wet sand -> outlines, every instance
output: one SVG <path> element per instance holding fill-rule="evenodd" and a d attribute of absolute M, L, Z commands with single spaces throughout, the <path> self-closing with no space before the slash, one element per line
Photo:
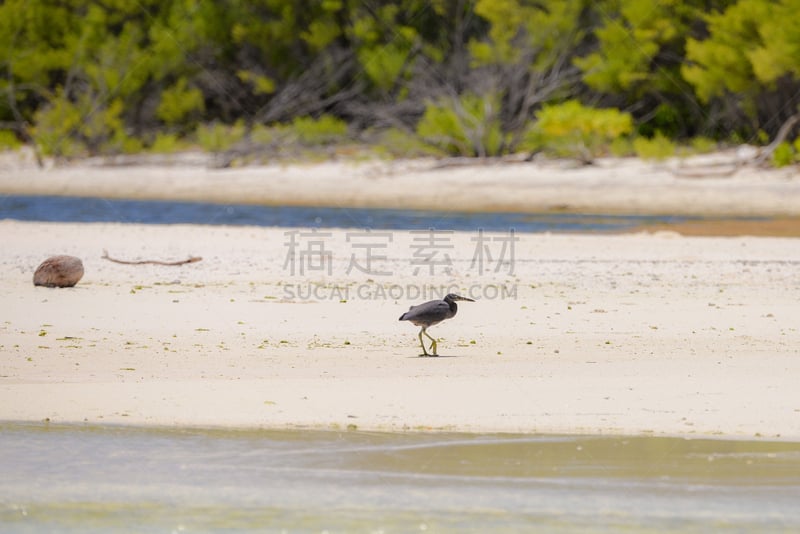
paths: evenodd
<path fill-rule="evenodd" d="M 574 433 L 747 437 L 800 440 L 800 331 L 796 321 L 800 294 L 800 247 L 796 238 L 680 237 L 672 231 L 608 236 L 519 234 L 513 264 L 476 263 L 476 244 L 486 245 L 497 260 L 506 234 L 486 235 L 497 240 L 479 242 L 476 233 L 447 235 L 450 273 L 413 263 L 418 234 L 394 232 L 378 237 L 370 272 L 361 272 L 367 254 L 362 236 L 343 230 L 323 230 L 310 237 L 330 253 L 330 269 L 288 262 L 289 230 L 273 228 L 0 222 L 0 416 L 0 420 L 265 428 L 356 428 L 366 430 L 448 430 L 473 432 Z M 453 289 L 479 300 L 461 305 L 456 318 L 430 329 L 440 340 L 440 358 L 420 358 L 416 327 L 396 319 L 411 305 L 431 297 L 438 288 Z M 62 290 L 33 287 L 32 274 L 38 263 L 53 253 L 82 257 L 87 274 L 75 288 Z M 114 258 L 173 260 L 202 255 L 203 261 L 179 267 L 116 264 L 101 258 L 104 248 Z"/>
<path fill-rule="evenodd" d="M 704 220 L 674 223 L 663 225 L 650 225 L 644 226 L 638 229 L 651 232 L 664 231 L 672 231 L 684 236 L 708 236 L 729 237 L 733 236 L 800 237 L 800 218 L 748 219 L 723 219 Z"/>

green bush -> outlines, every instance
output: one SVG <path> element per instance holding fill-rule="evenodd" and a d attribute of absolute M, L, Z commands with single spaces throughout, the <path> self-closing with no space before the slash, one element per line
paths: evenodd
<path fill-rule="evenodd" d="M 154 153 L 167 154 L 175 153 L 187 147 L 186 144 L 175 134 L 159 132 L 156 136 L 149 148 L 149 151 Z"/>
<path fill-rule="evenodd" d="M 560 104 L 546 105 L 536 113 L 537 120 L 526 137 L 530 141 L 536 139 L 541 143 L 544 149 L 558 156 L 577 157 L 590 163 L 594 158 L 607 152 L 614 141 L 630 133 L 633 129 L 633 122 L 630 114 L 614 109 L 599 109 L 583 106 L 578 100 L 570 100 Z"/>
<path fill-rule="evenodd" d="M 541 151 L 550 151 L 546 140 L 542 132 L 538 127 L 536 122 L 530 121 L 526 126 L 519 140 L 515 146 L 515 149 L 520 152 L 535 153 Z"/>
<path fill-rule="evenodd" d="M 371 145 L 371 149 L 379 156 L 390 158 L 411 158 L 425 156 L 440 156 L 444 154 L 439 148 L 432 146 L 424 142 L 415 134 L 395 128 L 391 128 L 378 132 L 366 132 L 365 136 L 372 140 Z"/>
<path fill-rule="evenodd" d="M 656 160 L 658 161 L 666 159 L 675 155 L 676 151 L 675 143 L 658 131 L 653 138 L 649 139 L 645 137 L 639 137 L 633 140 L 633 144 L 635 152 L 640 158 L 647 160 Z"/>
<path fill-rule="evenodd" d="M 216 122 L 209 124 L 202 124 L 198 126 L 195 132 L 197 141 L 204 150 L 215 152 L 221 152 L 229 149 L 244 138 L 246 132 L 246 128 L 244 122 L 240 120 L 232 125 L 227 125 Z"/>
<path fill-rule="evenodd" d="M 252 84 L 255 94 L 266 95 L 274 93 L 276 88 L 275 80 L 267 76 L 261 75 L 255 72 L 244 70 L 237 71 L 237 77 L 242 81 Z"/>
<path fill-rule="evenodd" d="M 285 125 L 279 125 L 267 126 L 260 124 L 255 124 L 250 133 L 250 140 L 257 145 L 269 145 L 286 137 L 289 127 Z"/>
<path fill-rule="evenodd" d="M 123 132 L 119 132 L 112 140 L 104 146 L 103 153 L 112 153 L 135 154 L 142 152 L 144 149 L 144 144 L 142 140 L 136 137 L 129 136 Z"/>
<path fill-rule="evenodd" d="M 705 154 L 713 152 L 717 149 L 717 143 L 715 140 L 705 137 L 699 136 L 691 139 L 690 144 L 693 153 L 698 154 Z"/>
<path fill-rule="evenodd" d="M 359 61 L 368 77 L 378 86 L 386 90 L 389 90 L 406 65 L 409 52 L 408 47 L 401 44 L 393 43 L 388 43 L 373 49 L 364 48 L 358 52 Z"/>
<path fill-rule="evenodd" d="M 296 137 L 299 142 L 308 145 L 318 145 L 331 144 L 346 138 L 348 129 L 347 123 L 340 119 L 329 115 L 323 115 L 317 119 L 310 117 L 297 117 L 290 124 L 289 132 Z"/>
<path fill-rule="evenodd" d="M 422 141 L 451 155 L 486 157 L 501 155 L 507 148 L 508 136 L 502 131 L 499 118 L 500 100 L 496 95 L 484 95 L 466 94 L 457 99 L 441 99 L 427 103 L 423 116 L 417 125 L 416 132 Z"/>
<path fill-rule="evenodd" d="M 141 141 L 126 134 L 122 115 L 125 105 L 120 99 L 98 100 L 97 95 L 87 92 L 73 101 L 60 93 L 53 96 L 48 104 L 39 109 L 34 116 L 33 138 L 44 154 L 59 157 L 73 157 L 98 154 L 133 153 L 142 150 Z"/>
<path fill-rule="evenodd" d="M 643 137 L 652 138 L 658 131 L 667 137 L 672 138 L 678 137 L 682 131 L 684 120 L 680 109 L 673 103 L 668 104 L 662 103 L 655 108 L 650 114 L 647 120 L 638 124 L 636 134 Z M 683 109 L 684 115 L 691 112 Z"/>
<path fill-rule="evenodd" d="M 795 152 L 792 146 L 789 142 L 784 141 L 777 146 L 772 155 L 772 162 L 774 166 L 779 168 L 790 165 L 796 160 Z"/>
<path fill-rule="evenodd" d="M 629 137 L 618 137 L 610 143 L 609 150 L 612 155 L 616 157 L 625 157 L 634 155 L 634 150 L 632 142 Z"/>
<path fill-rule="evenodd" d="M 34 116 L 33 136 L 35 141 L 41 148 L 43 154 L 48 156 L 67 157 L 77 156 L 85 152 L 85 146 L 76 139 L 76 134 L 80 129 L 83 116 L 82 110 L 77 106 L 65 98 L 56 97 L 48 104 L 37 111 Z"/>
<path fill-rule="evenodd" d="M 203 96 L 201 91 L 196 88 L 187 88 L 187 83 L 185 78 L 181 78 L 176 84 L 162 92 L 160 96 L 160 102 L 156 110 L 156 115 L 165 123 L 169 125 L 179 124 L 183 122 L 195 112 L 201 112 L 204 108 Z"/>
<path fill-rule="evenodd" d="M 18 139 L 14 132 L 9 130 L 0 130 L 0 150 L 15 149 L 19 148 L 22 144 Z"/>

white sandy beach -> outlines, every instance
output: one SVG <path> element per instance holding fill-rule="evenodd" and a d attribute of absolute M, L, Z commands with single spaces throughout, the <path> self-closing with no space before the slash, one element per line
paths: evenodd
<path fill-rule="evenodd" d="M 800 297 L 800 241 L 786 238 L 687 238 L 668 233 L 610 236 L 518 235 L 513 266 L 486 264 L 482 275 L 473 264 L 476 233 L 449 235 L 452 272 L 414 275 L 412 236 L 406 231 L 372 239 L 389 247 L 371 251 L 388 259 L 374 262 L 370 274 L 348 269 L 353 253 L 361 261 L 366 250 L 352 247 L 360 238 L 341 229 L 314 238 L 332 253 L 331 271 L 290 272 L 287 229 L 106 224 L 58 224 L 0 221 L 0 420 L 287 428 L 303 427 L 378 430 L 433 429 L 486 432 L 626 433 L 800 439 L 800 327 L 797 320 Z M 438 358 L 418 358 L 417 328 L 396 319 L 411 305 L 426 299 L 412 293 L 422 286 L 451 286 L 480 300 L 461 304 L 457 317 L 430 330 L 441 339 Z M 53 254 L 73 254 L 84 260 L 86 275 L 74 289 L 34 288 L 31 275 L 40 261 Z M 186 266 L 120 265 L 100 258 L 104 248 L 114 258 L 176 260 L 199 254 L 204 260 Z M 488 244 L 497 259 L 504 234 Z"/>

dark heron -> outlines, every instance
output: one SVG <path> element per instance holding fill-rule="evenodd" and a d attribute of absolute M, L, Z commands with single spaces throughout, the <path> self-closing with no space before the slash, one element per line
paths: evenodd
<path fill-rule="evenodd" d="M 438 356 L 437 353 L 437 340 L 431 337 L 427 332 L 427 328 L 455 316 L 457 312 L 457 306 L 456 301 L 464 301 L 475 302 L 472 299 L 460 296 L 456 294 L 450 293 L 442 300 L 433 300 L 409 308 L 409 311 L 400 316 L 399 321 L 407 320 L 417 326 L 421 326 L 421 330 L 419 334 L 419 338 L 423 351 L 423 356 L 431 356 L 427 351 L 421 335 L 425 334 L 431 341 L 432 356 Z"/>

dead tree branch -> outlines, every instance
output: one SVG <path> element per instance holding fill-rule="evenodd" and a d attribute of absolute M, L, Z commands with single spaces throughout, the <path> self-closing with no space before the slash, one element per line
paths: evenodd
<path fill-rule="evenodd" d="M 784 142 L 784 141 L 796 124 L 800 123 L 800 112 L 798 112 L 788 118 L 780 128 L 774 140 L 766 147 L 761 152 L 755 159 L 753 163 L 756 165 L 761 165 L 771 156 L 779 145 Z"/>
<path fill-rule="evenodd" d="M 109 256 L 107 250 L 104 249 L 103 254 L 100 258 L 120 264 L 133 265 L 151 264 L 169 266 L 178 266 L 197 262 L 202 260 L 202 257 L 196 256 L 190 256 L 187 260 L 172 261 L 168 262 L 156 260 L 138 260 L 132 261 L 116 259 Z"/>

